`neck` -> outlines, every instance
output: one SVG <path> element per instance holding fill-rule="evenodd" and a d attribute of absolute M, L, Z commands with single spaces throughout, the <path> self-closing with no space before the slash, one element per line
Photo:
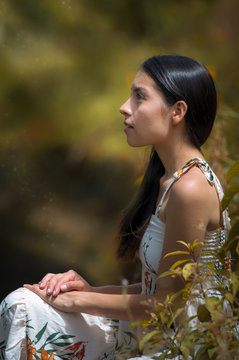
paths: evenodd
<path fill-rule="evenodd" d="M 190 144 L 179 144 L 175 143 L 175 145 L 170 144 L 170 146 L 166 147 L 165 148 L 165 144 L 161 149 L 160 146 L 155 146 L 155 150 L 156 150 L 164 166 L 165 170 L 164 178 L 165 180 L 171 178 L 174 173 L 178 170 L 182 168 L 187 162 L 193 158 L 198 157 L 203 159 L 203 156 L 199 149 L 198 149 L 194 146 Z"/>

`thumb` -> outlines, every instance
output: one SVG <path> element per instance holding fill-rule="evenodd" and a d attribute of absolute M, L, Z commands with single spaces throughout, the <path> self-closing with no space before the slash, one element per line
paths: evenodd
<path fill-rule="evenodd" d="M 75 290 L 79 290 L 77 291 L 83 290 L 84 286 L 84 283 L 80 280 L 76 281 L 70 281 L 65 284 L 61 286 L 61 291 L 64 292 Z"/>

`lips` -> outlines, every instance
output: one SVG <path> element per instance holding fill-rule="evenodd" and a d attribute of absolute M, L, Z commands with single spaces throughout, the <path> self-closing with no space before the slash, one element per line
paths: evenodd
<path fill-rule="evenodd" d="M 126 121 L 124 121 L 124 123 L 126 126 L 126 128 L 133 128 L 133 126 L 129 123 Z"/>

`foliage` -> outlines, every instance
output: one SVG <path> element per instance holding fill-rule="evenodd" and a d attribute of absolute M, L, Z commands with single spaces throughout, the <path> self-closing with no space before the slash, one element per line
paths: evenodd
<path fill-rule="evenodd" d="M 217 253 L 209 253 L 214 256 L 215 262 L 205 263 L 200 262 L 201 254 L 205 253 L 200 243 L 195 241 L 191 244 L 180 242 L 184 248 L 180 253 L 187 255 L 187 259 L 178 261 L 173 264 L 170 270 L 160 275 L 160 277 L 179 276 L 185 280 L 185 287 L 177 293 L 169 294 L 163 303 L 155 301 L 154 310 L 150 315 L 150 320 L 138 322 L 146 333 L 138 343 L 138 353 L 143 354 L 155 354 L 152 359 L 183 359 L 202 360 L 206 359 L 219 360 L 231 360 L 239 358 L 239 350 L 238 346 L 239 336 L 239 268 L 238 264 L 239 252 L 239 222 L 235 221 L 229 233 L 228 239 Z M 237 182 L 228 188 L 222 201 L 223 210 L 228 206 L 233 197 L 239 192 Z M 229 169 L 226 181 L 230 182 L 234 176 L 239 174 L 239 160 Z M 231 265 L 227 256 L 229 250 L 231 254 Z M 179 251 L 165 255 L 170 256 L 177 255 Z"/>

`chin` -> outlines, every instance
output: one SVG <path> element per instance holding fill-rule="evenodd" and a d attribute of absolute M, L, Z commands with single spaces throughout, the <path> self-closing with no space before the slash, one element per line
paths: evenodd
<path fill-rule="evenodd" d="M 140 147 L 144 147 L 145 145 L 134 143 L 127 140 L 128 145 L 131 147 L 136 148 Z"/>

